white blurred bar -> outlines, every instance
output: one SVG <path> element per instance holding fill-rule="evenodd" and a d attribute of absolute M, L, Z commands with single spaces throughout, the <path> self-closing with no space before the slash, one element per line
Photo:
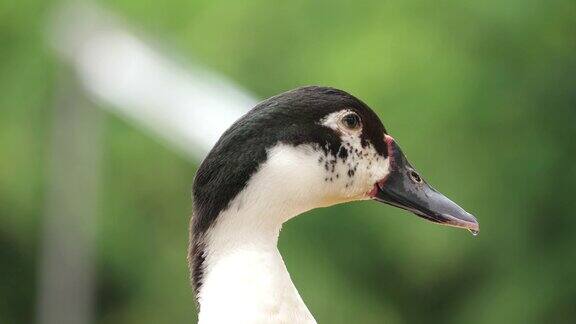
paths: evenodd
<path fill-rule="evenodd" d="M 73 66 L 88 93 L 105 108 L 119 114 L 153 132 L 174 148 L 196 158 L 208 151 L 227 127 L 231 124 L 256 103 L 255 98 L 226 78 L 196 65 L 186 65 L 178 64 L 164 56 L 125 28 L 118 20 L 92 5 L 84 4 L 70 6 L 58 11 L 51 36 L 53 45 L 60 55 Z"/>
<path fill-rule="evenodd" d="M 42 226 L 44 234 L 41 238 L 40 279 L 37 314 L 38 323 L 51 324 L 76 323 L 80 324 L 92 322 L 94 313 L 95 287 L 95 250 L 96 224 L 101 152 L 100 138 L 102 119 L 102 113 L 86 100 L 71 74 L 60 72 L 55 105 L 53 112 L 49 166 L 49 186 L 47 190 L 45 213 Z"/>

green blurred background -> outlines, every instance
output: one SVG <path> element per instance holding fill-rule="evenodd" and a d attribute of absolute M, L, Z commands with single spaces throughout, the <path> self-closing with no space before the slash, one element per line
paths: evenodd
<path fill-rule="evenodd" d="M 304 84 L 328 85 L 347 90 L 374 108 L 417 168 L 436 187 L 478 217 L 482 231 L 476 238 L 465 231 L 433 225 L 408 213 L 371 202 L 355 203 L 311 211 L 287 223 L 280 238 L 280 248 L 294 282 L 319 323 L 574 323 L 576 319 L 576 203 L 576 4 L 573 0 L 309 1 L 274 1 L 170 0 L 162 1 L 106 0 L 98 3 L 178 52 L 180 57 L 221 72 L 262 99 Z M 191 183 L 197 166 L 162 145 L 160 141 L 112 114 L 104 113 L 97 215 L 96 323 L 191 323 L 195 318 L 194 298 L 188 283 L 186 260 Z M 52 119 L 60 71 L 66 69 L 46 42 L 47 15 L 56 2 L 0 0 L 0 323 L 28 323 L 36 321 L 42 224 L 47 198 Z"/>

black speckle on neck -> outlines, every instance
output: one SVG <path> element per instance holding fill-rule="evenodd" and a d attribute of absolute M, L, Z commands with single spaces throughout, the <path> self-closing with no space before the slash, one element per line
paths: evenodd
<path fill-rule="evenodd" d="M 348 156 L 348 150 L 343 146 L 341 146 L 338 153 L 338 157 L 345 161 Z"/>

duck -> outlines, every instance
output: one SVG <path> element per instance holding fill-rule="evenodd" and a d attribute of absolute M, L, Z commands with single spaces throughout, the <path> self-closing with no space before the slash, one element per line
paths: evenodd
<path fill-rule="evenodd" d="M 371 200 L 403 209 L 434 223 L 466 229 L 476 235 L 479 231 L 479 224 L 475 217 L 432 187 L 408 161 L 397 142 L 386 130 L 378 115 L 366 104 L 346 91 L 324 86 L 305 86 L 276 95 L 257 104 L 224 132 L 197 169 L 192 188 L 193 212 L 190 223 L 190 236 L 188 254 L 190 277 L 198 308 L 198 323 L 317 323 L 292 282 L 277 246 L 280 231 L 285 222 L 309 210 L 358 200 Z"/>

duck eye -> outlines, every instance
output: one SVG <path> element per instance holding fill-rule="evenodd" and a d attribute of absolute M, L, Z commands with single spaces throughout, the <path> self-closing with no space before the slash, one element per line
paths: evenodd
<path fill-rule="evenodd" d="M 416 171 L 413 170 L 409 172 L 409 174 L 412 180 L 417 183 L 421 183 L 422 181 L 422 179 Z"/>
<path fill-rule="evenodd" d="M 355 130 L 359 128 L 361 125 L 360 117 L 355 113 L 350 113 L 341 118 L 342 124 L 347 128 L 351 130 Z"/>

